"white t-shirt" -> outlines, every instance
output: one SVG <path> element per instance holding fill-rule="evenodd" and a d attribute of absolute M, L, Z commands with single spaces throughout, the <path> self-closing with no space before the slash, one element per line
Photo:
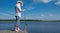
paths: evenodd
<path fill-rule="evenodd" d="M 21 10 L 22 12 L 21 7 L 19 4 L 16 4 L 15 11 L 16 11 L 16 15 L 14 16 L 18 16 L 21 17 Z"/>
<path fill-rule="evenodd" d="M 16 13 L 16 17 L 17 16 L 21 17 L 21 13 Z"/>

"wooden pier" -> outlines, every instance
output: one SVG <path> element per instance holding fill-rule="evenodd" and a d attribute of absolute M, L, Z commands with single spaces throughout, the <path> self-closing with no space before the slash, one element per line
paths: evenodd
<path fill-rule="evenodd" d="M 25 31 L 15 32 L 17 31 L 5 30 L 0 30 L 0 33 L 27 33 L 27 31 L 23 30 Z"/>

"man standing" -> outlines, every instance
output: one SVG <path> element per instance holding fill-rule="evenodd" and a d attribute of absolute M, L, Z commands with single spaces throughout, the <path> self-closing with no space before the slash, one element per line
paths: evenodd
<path fill-rule="evenodd" d="M 16 15 L 15 14 L 16 19 L 15 30 L 17 32 L 21 31 L 19 27 L 20 23 L 21 12 L 22 12 L 21 6 L 23 6 L 23 2 L 22 1 L 18 1 L 15 7 Z"/>

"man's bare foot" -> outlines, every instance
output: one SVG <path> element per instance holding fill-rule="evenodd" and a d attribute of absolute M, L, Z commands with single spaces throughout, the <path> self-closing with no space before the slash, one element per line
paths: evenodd
<path fill-rule="evenodd" d="M 14 30 L 17 32 L 22 32 L 22 30 Z"/>
<path fill-rule="evenodd" d="M 23 31 L 18 28 L 14 30 L 17 32 L 21 32 Z"/>

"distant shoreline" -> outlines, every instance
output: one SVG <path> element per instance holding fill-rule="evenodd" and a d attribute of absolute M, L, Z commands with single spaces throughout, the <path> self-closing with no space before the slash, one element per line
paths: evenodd
<path fill-rule="evenodd" d="M 30 19 L 25 20 L 21 19 L 23 20 L 19 20 L 24 22 L 24 21 L 28 22 L 26 21 L 30 22 L 28 21 L 35 22 L 60 22 L 60 20 L 30 20 L 32 19 L 28 20 Z M 17 21 L 13 19 L 8 20 L 10 19 L 6 20 L 0 20 L 1 21 Z"/>

